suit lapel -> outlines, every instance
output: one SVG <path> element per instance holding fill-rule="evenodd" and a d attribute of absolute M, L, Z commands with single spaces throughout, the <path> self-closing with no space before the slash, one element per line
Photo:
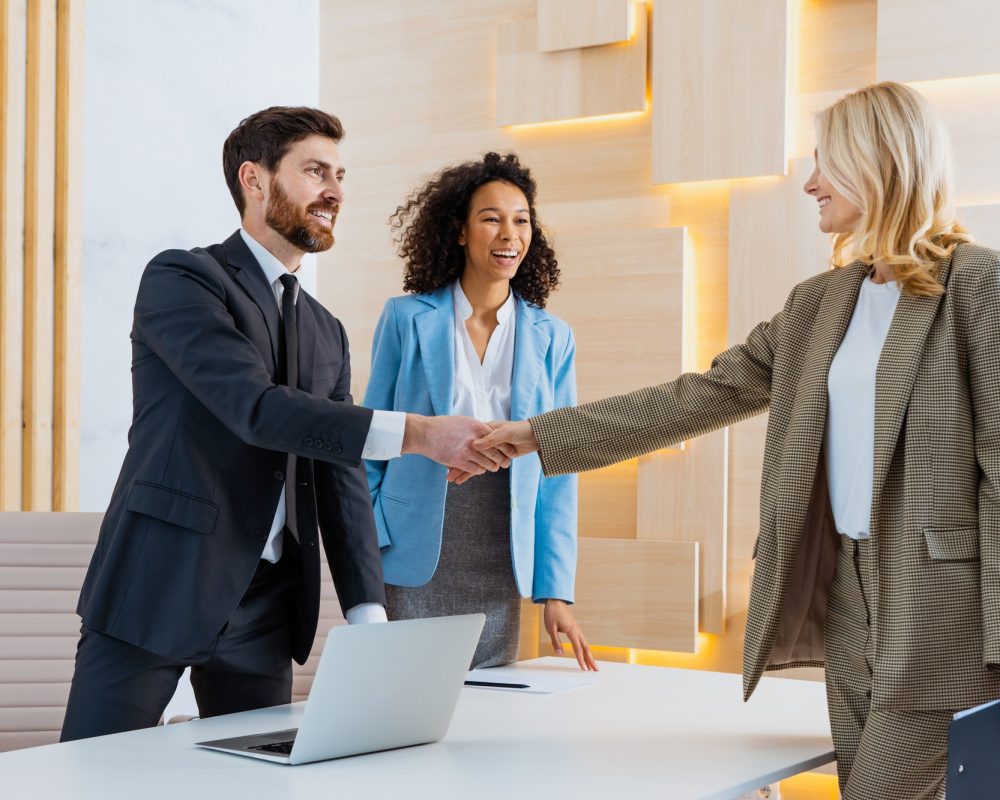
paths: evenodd
<path fill-rule="evenodd" d="M 542 324 L 544 318 L 518 296 L 516 300 L 515 317 L 514 369 L 512 377 L 511 417 L 515 420 L 525 419 L 534 413 L 533 402 L 547 351 L 552 337 L 550 326 Z"/>
<path fill-rule="evenodd" d="M 945 293 L 932 297 L 901 295 L 883 345 L 876 373 L 875 392 L 874 450 L 872 500 L 872 509 L 877 508 L 902 426 L 926 340 L 943 298 Z M 950 260 L 940 264 L 938 279 L 945 286 L 951 264 Z"/>
<path fill-rule="evenodd" d="M 428 295 L 420 296 L 429 305 L 428 310 L 416 315 L 414 319 L 423 367 L 433 408 L 437 415 L 451 414 L 454 382 L 453 370 L 454 336 L 454 310 L 450 286 L 446 286 Z"/>
<path fill-rule="evenodd" d="M 235 270 L 234 278 L 247 293 L 260 309 L 268 331 L 275 365 L 280 364 L 278 351 L 281 320 L 274 294 L 259 264 L 237 231 L 222 244 L 228 264 Z"/>
<path fill-rule="evenodd" d="M 856 262 L 835 271 L 823 296 L 809 340 L 801 378 L 798 383 L 795 404 L 785 439 L 794 446 L 786 448 L 782 485 L 791 490 L 801 513 L 789 515 L 791 523 L 786 529 L 787 537 L 779 537 L 779 550 L 795 553 L 802 530 L 800 518 L 804 519 L 814 487 L 815 477 L 825 432 L 828 403 L 828 376 L 831 363 L 844 337 L 855 307 L 861 284 L 869 268 L 861 262 Z"/>

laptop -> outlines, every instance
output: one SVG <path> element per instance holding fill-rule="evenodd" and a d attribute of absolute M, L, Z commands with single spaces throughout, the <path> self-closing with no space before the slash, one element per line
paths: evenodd
<path fill-rule="evenodd" d="M 302 764 L 438 741 L 446 734 L 485 622 L 484 614 L 466 615 L 335 627 L 328 635 L 298 729 L 269 732 L 195 743 L 200 747 L 290 765 Z"/>

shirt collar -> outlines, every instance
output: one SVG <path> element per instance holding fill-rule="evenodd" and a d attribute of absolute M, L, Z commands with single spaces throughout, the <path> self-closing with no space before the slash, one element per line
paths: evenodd
<path fill-rule="evenodd" d="M 269 251 L 249 234 L 245 229 L 241 228 L 240 233 L 243 240 L 254 256 L 262 270 L 269 284 L 273 287 L 278 283 L 280 277 L 286 274 L 293 274 Z"/>
<path fill-rule="evenodd" d="M 452 292 L 454 305 L 457 313 L 462 320 L 466 320 L 471 316 L 473 309 L 470 302 L 467 298 L 462 289 L 458 279 L 453 284 Z M 509 291 L 507 299 L 504 303 L 497 311 L 497 317 L 498 323 L 501 327 L 508 322 L 514 310 L 515 301 L 513 291 Z"/>

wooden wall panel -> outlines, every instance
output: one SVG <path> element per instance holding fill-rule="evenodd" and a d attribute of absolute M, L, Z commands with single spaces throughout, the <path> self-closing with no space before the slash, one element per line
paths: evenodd
<path fill-rule="evenodd" d="M 995 249 L 1000 249 L 1000 204 L 991 204 L 993 205 L 967 206 L 958 209 L 958 216 L 961 221 L 977 241 Z"/>
<path fill-rule="evenodd" d="M 634 36 L 629 43 L 543 53 L 538 50 L 538 23 L 532 19 L 504 24 L 498 32 L 496 74 L 496 123 L 499 127 L 643 111 L 646 103 L 647 29 L 645 3 L 636 5 L 636 27 Z"/>
<path fill-rule="evenodd" d="M 638 461 L 631 460 L 602 469 L 583 473 L 579 476 L 579 515 L 578 532 L 580 536 L 628 539 L 636 539 L 636 503 L 638 479 Z"/>
<path fill-rule="evenodd" d="M 813 93 L 855 88 L 874 82 L 876 73 L 876 34 L 879 0 L 801 0 L 797 32 L 797 93 Z"/>
<path fill-rule="evenodd" d="M 686 236 L 684 229 L 666 228 L 635 231 L 598 230 L 554 236 L 554 243 L 565 281 L 547 306 L 573 326 L 578 350 L 588 356 L 577 367 L 581 403 L 640 388 L 648 384 L 650 374 L 672 376 L 680 372 L 683 352 L 684 305 L 683 301 Z"/>
<path fill-rule="evenodd" d="M 1000 50 L 996 45 L 996 37 L 1000 24 L 1000 6 L 992 0 L 956 0 L 943 4 L 937 0 L 878 0 L 878 80 L 906 82 L 981 75 L 1000 72 Z"/>
<path fill-rule="evenodd" d="M 579 543 L 577 591 L 574 613 L 590 643 L 596 645 L 630 647 L 693 652 L 697 642 L 698 544 L 691 542 L 628 541 L 612 539 L 582 538 Z"/>
<path fill-rule="evenodd" d="M 721 635 L 725 630 L 726 602 L 728 430 L 723 429 L 686 442 L 683 451 L 663 451 L 639 459 L 637 538 L 646 540 L 696 542 L 699 546 L 699 631 Z"/>
<path fill-rule="evenodd" d="M 0 511 L 13 511 L 22 508 L 22 440 L 24 249 L 24 182 L 26 91 L 26 0 L 1 0 L 2 24 L 0 34 L 0 179 Z"/>
<path fill-rule="evenodd" d="M 81 325 L 83 141 L 83 0 L 60 0 L 58 23 L 56 156 L 54 282 L 54 338 L 53 485 L 52 507 L 55 511 L 75 510 L 79 504 L 79 478 Z"/>
<path fill-rule="evenodd" d="M 982 205 L 1000 202 L 1000 161 L 997 157 L 997 143 L 1000 139 L 1000 75 L 989 75 L 983 77 L 925 82 L 914 85 L 941 114 L 948 128 L 955 155 L 957 202 L 961 205 Z"/>
<path fill-rule="evenodd" d="M 630 0 L 538 0 L 537 20 L 538 24 L 537 49 L 544 52 L 590 47 L 627 41 L 630 37 L 632 5 Z"/>
<path fill-rule="evenodd" d="M 78 489 L 80 322 L 80 275 L 82 251 L 82 128 L 83 0 L 0 0 L 0 87 L 3 115 L 0 125 L 0 377 L 0 510 L 68 510 L 78 506 Z"/>
<path fill-rule="evenodd" d="M 789 0 L 763 0 L 753 3 L 732 3 L 725 0 L 657 0 L 653 25 L 653 181 L 659 183 L 712 180 L 785 173 L 789 12 Z"/>
<path fill-rule="evenodd" d="M 55 145 L 56 139 L 56 55 L 57 51 L 56 0 L 31 0 L 28 6 L 26 175 L 25 188 L 24 442 L 23 507 L 28 510 L 47 511 L 52 509 L 54 306 Z"/>

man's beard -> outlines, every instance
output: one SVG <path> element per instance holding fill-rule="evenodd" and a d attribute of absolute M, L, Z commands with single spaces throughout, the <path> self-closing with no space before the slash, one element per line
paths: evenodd
<path fill-rule="evenodd" d="M 314 222 L 309 210 L 327 210 L 333 213 L 335 220 L 338 209 L 336 205 L 314 204 L 303 210 L 296 206 L 287 195 L 276 178 L 271 185 L 271 195 L 268 203 L 265 221 L 274 230 L 302 252 L 315 253 L 325 251 L 332 247 L 335 240 L 332 230 L 321 228 L 319 222 Z"/>

